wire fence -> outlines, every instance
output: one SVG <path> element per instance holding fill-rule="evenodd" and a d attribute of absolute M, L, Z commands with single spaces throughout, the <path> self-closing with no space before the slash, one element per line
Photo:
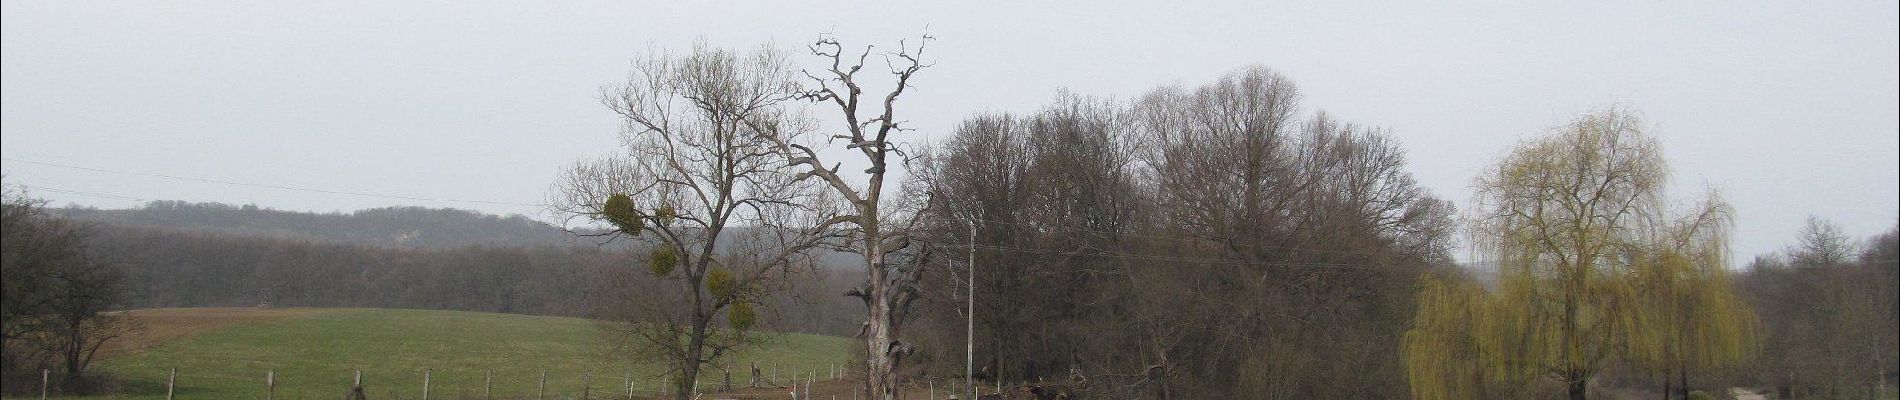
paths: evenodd
<path fill-rule="evenodd" d="M 197 398 L 230 398 L 232 392 L 221 390 L 207 390 L 210 386 L 231 387 L 234 380 L 255 390 L 243 390 L 243 397 L 270 400 L 334 399 L 340 395 L 344 400 L 389 399 L 512 399 L 516 400 L 633 399 L 671 398 L 677 391 L 671 376 L 644 376 L 628 373 L 614 375 L 583 372 L 573 376 L 563 376 L 545 369 L 528 376 L 505 376 L 492 370 L 481 370 L 478 382 L 471 376 L 456 377 L 459 384 L 442 384 L 443 375 L 432 368 L 424 368 L 419 375 L 411 374 L 371 376 L 358 369 L 336 375 L 314 378 L 334 383 L 311 385 L 307 379 L 295 390 L 285 390 L 284 380 L 310 377 L 289 377 L 274 369 L 260 370 L 254 376 L 232 377 L 227 370 L 194 375 L 171 367 L 165 373 L 161 388 L 142 386 L 132 390 L 105 390 L 110 398 L 155 396 L 159 391 L 166 400 Z M 689 398 L 790 398 L 795 400 L 811 398 L 812 386 L 817 383 L 842 380 L 860 382 L 863 374 L 842 364 L 832 363 L 822 370 L 792 370 L 755 367 L 756 375 L 746 374 L 735 380 L 729 372 L 712 369 L 704 371 L 694 383 Z M 51 371 L 42 368 L 38 385 L 40 399 L 62 397 L 50 379 Z M 723 393 L 737 391 L 756 392 L 781 388 L 783 394 Z M 518 387 L 524 379 L 532 386 L 525 390 Z M 335 380 L 347 376 L 347 381 Z"/>

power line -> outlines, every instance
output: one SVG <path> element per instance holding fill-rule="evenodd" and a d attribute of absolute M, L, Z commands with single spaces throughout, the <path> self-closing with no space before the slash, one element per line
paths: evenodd
<path fill-rule="evenodd" d="M 9 158 L 0 157 L 0 160 L 60 168 L 102 173 L 159 178 L 261 188 L 341 195 L 432 202 L 454 202 L 533 207 L 545 207 L 545 204 L 540 204 L 500 201 L 445 198 L 433 198 L 413 196 L 323 189 L 245 182 L 166 174 L 127 171 Z"/>
<path fill-rule="evenodd" d="M 139 198 L 119 195 L 56 188 L 39 185 L 18 184 L 18 186 L 23 189 L 86 196 L 112 199 L 144 202 L 148 200 Z"/>
<path fill-rule="evenodd" d="M 1099 251 L 1065 250 L 989 245 L 970 245 L 950 243 L 926 242 L 933 245 L 955 248 L 972 248 L 1031 254 L 1074 256 L 1078 255 L 1101 256 L 1156 261 L 1163 261 L 1198 264 L 1207 264 L 1245 266 L 1342 268 L 1381 268 L 1381 265 L 1345 263 L 1272 261 L 1258 261 L 1223 259 L 1187 257 L 1117 252 Z"/>
<path fill-rule="evenodd" d="M 1179 241 L 1188 244 L 1201 244 L 1196 241 L 1210 241 L 1219 242 L 1209 239 L 1202 239 L 1186 237 L 1144 235 L 1140 234 L 1104 231 L 1072 226 L 1061 226 L 1060 228 L 1083 232 L 1107 235 Z M 1258 249 L 1262 248 L 1302 252 L 1330 253 L 1355 256 L 1360 256 L 1364 254 L 1345 250 L 1336 250 L 1304 248 L 1245 243 L 1220 243 L 1243 247 Z M 1033 228 L 1040 228 L 1045 226 L 1026 222 L 1013 222 L 979 219 L 978 222 L 1012 225 Z"/>

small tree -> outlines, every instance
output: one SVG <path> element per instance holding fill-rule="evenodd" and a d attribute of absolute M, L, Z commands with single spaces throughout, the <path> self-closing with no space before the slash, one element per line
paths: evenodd
<path fill-rule="evenodd" d="M 604 91 L 601 101 L 620 116 L 626 127 L 622 135 L 625 155 L 576 163 L 557 186 L 557 203 L 562 213 L 608 223 L 615 228 L 608 235 L 639 238 L 649 245 L 644 271 L 663 280 L 659 286 L 630 291 L 628 301 L 616 303 L 604 316 L 640 353 L 670 362 L 677 399 L 690 399 L 699 373 L 707 366 L 722 367 L 722 357 L 753 340 L 748 333 L 759 319 L 758 305 L 766 294 L 781 287 L 782 278 L 810 264 L 803 252 L 834 236 L 829 223 L 812 223 L 810 219 L 828 220 L 823 193 L 792 179 L 780 148 L 756 139 L 762 129 L 795 141 L 804 129 L 781 104 L 795 95 L 783 54 L 766 48 L 744 55 L 700 45 L 683 56 L 653 55 L 637 61 L 626 84 Z"/>
<path fill-rule="evenodd" d="M 1836 266 L 1848 263 L 1856 251 L 1855 246 L 1835 223 L 1810 215 L 1806 220 L 1799 237 L 1799 242 L 1786 250 L 1792 265 L 1798 267 Z"/>
<path fill-rule="evenodd" d="M 38 380 L 32 373 L 42 369 L 53 369 L 61 372 L 60 385 L 68 394 L 84 391 L 85 374 L 93 356 L 103 344 L 119 336 L 124 328 L 118 317 L 104 312 L 124 299 L 121 272 L 90 256 L 86 251 L 87 227 L 53 215 L 46 210 L 43 202 L 10 190 L 5 193 L 0 216 L 0 247 L 0 281 L 4 281 L 0 297 L 0 363 L 4 363 L 4 375 L 7 382 L 29 382 Z M 8 385 L 5 393 L 15 393 L 27 388 L 19 385 Z"/>

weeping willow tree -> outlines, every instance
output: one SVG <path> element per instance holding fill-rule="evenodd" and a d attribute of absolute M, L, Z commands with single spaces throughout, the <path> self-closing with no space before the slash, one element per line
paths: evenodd
<path fill-rule="evenodd" d="M 1670 222 L 1662 195 L 1668 171 L 1657 142 L 1642 131 L 1640 118 L 1618 109 L 1581 117 L 1548 136 L 1525 143 L 1477 179 L 1477 210 L 1469 227 L 1481 263 L 1496 268 L 1497 282 L 1491 290 L 1456 287 L 1427 279 L 1413 328 L 1405 336 L 1405 351 L 1415 396 L 1422 398 L 1496 397 L 1479 392 L 1487 385 L 1546 376 L 1561 383 L 1570 399 L 1586 399 L 1588 382 L 1610 362 L 1623 359 L 1678 369 L 1731 362 L 1747 346 L 1733 335 L 1749 322 L 1720 272 L 1727 228 L 1726 206 L 1714 200 L 1688 218 Z"/>
<path fill-rule="evenodd" d="M 1721 368 L 1745 361 L 1757 349 L 1754 334 L 1759 322 L 1747 303 L 1734 293 L 1727 271 L 1727 235 L 1732 218 L 1729 206 L 1712 191 L 1699 207 L 1687 217 L 1661 225 L 1644 246 L 1628 253 L 1633 269 L 1630 279 L 1640 301 L 1624 315 L 1625 330 L 1630 333 L 1627 358 L 1633 365 L 1663 376 L 1665 392 L 1674 387 L 1681 398 L 1687 398 L 1689 390 L 1688 376 L 1692 372 Z"/>

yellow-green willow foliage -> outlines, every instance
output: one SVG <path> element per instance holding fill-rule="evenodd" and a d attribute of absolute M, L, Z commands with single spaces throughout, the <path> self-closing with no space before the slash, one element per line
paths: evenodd
<path fill-rule="evenodd" d="M 1721 257 L 1725 251 L 1726 206 L 1712 199 L 1703 211 L 1681 221 L 1667 221 L 1662 194 L 1668 171 L 1656 141 L 1642 131 L 1640 118 L 1617 109 L 1581 117 L 1551 135 L 1523 144 L 1477 179 L 1477 204 L 1470 228 L 1480 264 L 1496 270 L 1496 285 L 1490 292 L 1427 280 L 1413 329 L 1407 333 L 1405 350 L 1415 396 L 1422 398 L 1472 398 L 1485 382 L 1505 383 L 1528 377 L 1553 377 L 1565 386 L 1570 398 L 1584 399 L 1587 382 L 1608 363 L 1628 356 L 1633 360 L 1707 359 L 1714 364 L 1733 361 L 1736 353 L 1712 349 L 1747 348 L 1746 338 L 1729 335 L 1752 321 L 1728 290 Z M 1465 308 L 1468 322 L 1454 315 Z M 1482 377 L 1466 376 L 1470 370 L 1481 371 Z M 1661 286 L 1666 294 L 1651 293 Z"/>
<path fill-rule="evenodd" d="M 1727 235 L 1732 211 L 1718 196 L 1711 194 L 1697 210 L 1688 217 L 1661 227 L 1645 246 L 1631 252 L 1632 272 L 1629 278 L 1637 296 L 1637 303 L 1625 312 L 1624 323 L 1629 335 L 1627 359 L 1637 366 L 1669 376 L 1730 366 L 1749 359 L 1757 348 L 1754 335 L 1758 321 L 1748 304 L 1735 294 L 1727 269 Z"/>
<path fill-rule="evenodd" d="M 1491 298 L 1481 286 L 1467 280 L 1445 279 L 1428 273 L 1421 279 L 1417 314 L 1412 328 L 1402 336 L 1402 349 L 1413 396 L 1420 399 L 1468 399 L 1487 398 L 1485 391 L 1496 381 L 1507 380 L 1508 370 L 1486 370 L 1498 365 L 1496 358 L 1508 344 L 1496 342 L 1499 335 L 1490 334 L 1486 328 L 1493 328 L 1496 319 L 1491 317 Z"/>

